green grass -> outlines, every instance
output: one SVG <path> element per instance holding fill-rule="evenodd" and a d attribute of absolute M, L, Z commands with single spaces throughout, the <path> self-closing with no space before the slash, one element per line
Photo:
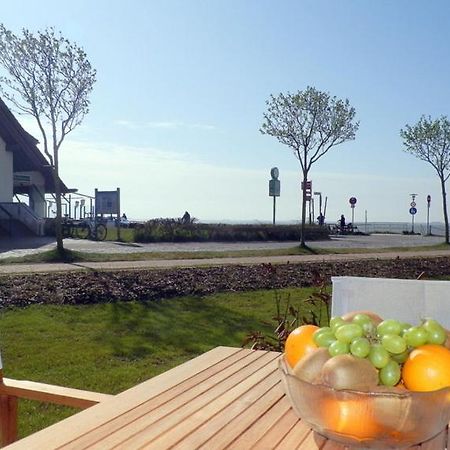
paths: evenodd
<path fill-rule="evenodd" d="M 134 242 L 134 229 L 128 228 L 121 228 L 120 231 L 120 241 L 125 242 Z M 118 239 L 118 235 L 117 231 L 118 231 L 116 227 L 108 227 L 107 232 L 106 241 L 117 241 Z"/>
<path fill-rule="evenodd" d="M 68 262 L 94 262 L 127 261 L 158 260 L 198 259 L 236 257 L 271 256 L 307 255 L 316 254 L 320 255 L 335 254 L 357 254 L 399 252 L 427 251 L 440 250 L 450 250 L 450 248 L 446 243 L 427 246 L 412 247 L 364 248 L 335 248 L 323 249 L 311 247 L 307 248 L 302 248 L 298 246 L 287 248 L 259 250 L 221 251 L 183 252 L 147 252 L 125 253 L 113 253 L 109 254 L 99 253 L 91 253 L 66 250 L 66 257 L 61 261 Z M 48 251 L 21 257 L 12 257 L 0 259 L 0 265 L 20 263 L 36 263 L 59 262 L 61 259 L 55 250 Z"/>
<path fill-rule="evenodd" d="M 255 291 L 240 293 L 227 293 L 204 297 L 186 297 L 142 303 L 118 303 L 86 306 L 34 306 L 26 308 L 6 310 L 1 313 L 0 335 L 5 375 L 10 378 L 24 379 L 114 394 L 167 370 L 210 349 L 220 345 L 240 347 L 247 333 L 254 331 L 273 332 L 275 311 L 274 291 Z M 28 401 L 20 401 L 19 436 L 27 435 L 72 414 L 74 409 Z M 311 309 L 303 302 L 311 293 L 312 289 L 288 289 L 280 291 L 285 299 L 289 296 L 294 306 L 300 305 L 304 314 Z"/>

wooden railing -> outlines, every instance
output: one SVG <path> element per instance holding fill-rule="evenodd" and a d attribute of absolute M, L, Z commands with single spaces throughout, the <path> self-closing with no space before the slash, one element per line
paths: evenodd
<path fill-rule="evenodd" d="M 18 399 L 26 399 L 63 405 L 83 409 L 90 407 L 111 397 L 111 395 L 69 388 L 59 386 L 27 381 L 10 379 L 1 377 L 1 367 L 0 370 L 0 446 L 3 447 L 17 440 L 17 425 L 18 403 Z"/>

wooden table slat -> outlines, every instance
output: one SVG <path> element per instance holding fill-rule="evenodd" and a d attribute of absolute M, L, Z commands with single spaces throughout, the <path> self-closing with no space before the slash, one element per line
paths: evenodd
<path fill-rule="evenodd" d="M 206 415 L 206 420 L 216 409 L 216 403 L 221 395 L 227 403 L 232 398 L 238 397 L 248 390 L 254 383 L 258 383 L 274 371 L 273 362 L 275 355 L 267 352 L 252 364 L 230 377 L 224 378 L 222 382 L 202 395 L 193 399 L 189 404 L 173 409 L 171 414 L 156 422 L 148 417 L 144 417 L 140 420 L 130 424 L 126 431 L 132 437 L 122 442 L 117 448 L 122 449 L 138 448 L 143 445 L 149 449 L 153 448 L 157 449 L 166 448 L 177 443 L 182 436 L 189 433 L 191 429 L 186 427 L 185 420 L 200 410 Z"/>
<path fill-rule="evenodd" d="M 324 444 L 321 450 L 347 450 L 350 448 L 349 447 L 337 442 L 332 441 L 328 439 L 327 439 Z"/>
<path fill-rule="evenodd" d="M 283 396 L 279 388 L 279 376 L 276 384 L 269 389 L 268 389 L 255 402 L 243 410 L 240 414 L 228 421 L 224 418 L 226 423 L 211 437 L 203 444 L 198 448 L 201 449 L 207 450 L 214 449 L 222 449 L 231 444 L 234 439 L 247 429 L 264 414 L 264 412 L 278 402 Z M 182 448 L 181 443 L 180 441 L 180 448 Z"/>
<path fill-rule="evenodd" d="M 144 402 L 138 402 L 124 414 L 105 422 L 94 430 L 72 442 L 68 448 L 82 449 L 101 441 L 101 445 L 106 446 L 108 441 L 118 440 L 114 433 L 122 434 L 122 429 L 130 424 L 137 423 L 142 416 L 147 416 L 145 420 L 155 422 L 203 393 L 207 392 L 216 384 L 220 383 L 224 377 L 231 377 L 247 366 L 265 356 L 263 352 L 257 353 L 241 352 L 231 356 L 215 365 L 182 382 Z"/>
<path fill-rule="evenodd" d="M 249 408 L 255 409 L 255 405 L 260 403 L 266 393 L 274 391 L 273 399 L 273 403 L 279 400 L 282 396 L 273 388 L 279 385 L 279 378 L 278 373 L 274 371 L 257 385 L 253 385 L 249 390 L 235 400 L 230 400 L 229 404 L 222 409 L 215 412 L 209 419 L 204 421 L 199 427 L 184 436 L 172 449 L 183 450 L 187 448 L 199 448 L 206 444 L 208 449 L 219 448 L 224 447 L 215 445 L 210 440 L 216 439 L 218 434 L 222 432 L 225 427 L 232 423 L 233 431 L 236 432 L 236 426 L 243 426 L 244 414 Z M 255 415 L 251 415 L 254 421 Z M 266 408 L 266 404 L 262 407 Z"/>
<path fill-rule="evenodd" d="M 267 431 L 256 443 L 252 448 L 254 450 L 265 450 L 269 448 L 275 448 L 284 438 L 292 427 L 296 426 L 298 419 L 292 412 L 289 404 L 285 412 L 279 419 L 275 421 Z M 280 403 L 286 400 L 284 397 Z"/>
<path fill-rule="evenodd" d="M 219 347 L 115 396 L 107 397 L 101 403 L 6 447 L 11 450 L 63 450 L 109 450 L 165 449 L 182 450 L 266 449 L 283 450 L 349 450 L 343 445 L 329 440 L 312 431 L 308 425 L 296 416 L 282 390 L 277 362 L 280 353 L 223 347 Z M 450 450 L 450 434 L 446 429 L 433 439 L 407 450 Z"/>
<path fill-rule="evenodd" d="M 288 414 L 295 416 L 297 419 L 295 426 L 291 428 L 280 442 L 276 445 L 275 450 L 293 450 L 299 448 L 311 431 L 310 427 L 304 422 L 296 416 L 295 412 L 291 409 Z"/>
<path fill-rule="evenodd" d="M 84 411 L 68 418 L 16 442 L 5 448 L 9 450 L 18 449 L 30 450 L 55 449 L 68 442 L 91 430 L 104 421 L 110 420 L 121 413 L 126 411 L 136 401 L 136 397 L 146 399 L 182 382 L 237 353 L 248 353 L 243 349 L 227 347 L 216 347 L 216 348 L 178 366 L 155 377 Z"/>
<path fill-rule="evenodd" d="M 305 440 L 302 442 L 301 447 L 297 447 L 302 449 L 303 450 L 318 450 L 323 448 L 327 441 L 327 439 L 315 432 L 311 431 L 307 436 Z"/>
<path fill-rule="evenodd" d="M 258 421 L 254 422 L 250 428 L 249 428 L 243 433 L 227 448 L 235 450 L 246 448 L 253 448 L 264 435 L 277 421 L 281 419 L 290 408 L 290 406 L 284 396 L 279 401 L 269 409 L 260 417 Z"/>

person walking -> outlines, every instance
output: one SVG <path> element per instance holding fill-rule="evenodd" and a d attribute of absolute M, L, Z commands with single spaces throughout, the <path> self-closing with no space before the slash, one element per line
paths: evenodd
<path fill-rule="evenodd" d="M 189 211 L 185 211 L 185 212 L 181 220 L 183 224 L 190 224 L 191 222 L 191 217 L 189 213 L 187 212 Z"/>

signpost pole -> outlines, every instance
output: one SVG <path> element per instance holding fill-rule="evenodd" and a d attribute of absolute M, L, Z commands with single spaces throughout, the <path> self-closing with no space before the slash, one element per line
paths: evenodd
<path fill-rule="evenodd" d="M 431 197 L 429 194 L 427 197 L 427 235 L 429 236 L 431 235 L 431 231 L 429 218 L 430 210 Z"/>
<path fill-rule="evenodd" d="M 117 239 L 120 243 L 121 239 L 121 222 L 120 203 L 120 188 L 117 188 Z"/>
<path fill-rule="evenodd" d="M 273 196 L 273 225 L 275 225 L 276 217 L 276 196 Z"/>
<path fill-rule="evenodd" d="M 323 225 L 323 223 L 325 215 L 322 209 L 322 192 L 313 192 L 313 195 L 319 197 L 319 225 Z M 316 215 L 314 211 L 313 214 L 313 222 L 314 222 Z M 314 202 L 314 198 L 315 197 L 311 196 L 311 202 Z"/>
<path fill-rule="evenodd" d="M 354 223 L 354 209 L 357 202 L 357 201 L 356 197 L 351 197 L 349 200 L 350 206 L 351 204 L 352 214 L 352 222 L 351 220 L 352 226 Z"/>
<path fill-rule="evenodd" d="M 99 209 L 98 198 L 98 190 L 99 189 L 95 188 L 95 196 L 94 213 L 92 218 L 94 222 L 94 227 L 95 225 L 96 217 Z"/>
<path fill-rule="evenodd" d="M 414 217 L 417 212 L 415 199 L 418 194 L 410 194 L 412 199 L 412 200 L 410 204 L 411 207 L 410 207 L 409 211 L 412 217 L 412 228 L 411 233 L 414 234 Z"/>
<path fill-rule="evenodd" d="M 271 180 L 269 180 L 269 196 L 273 196 L 273 225 L 275 225 L 276 221 L 276 197 L 281 195 L 280 194 L 280 180 L 278 180 L 279 175 L 279 171 L 277 167 L 273 167 L 271 170 Z"/>

